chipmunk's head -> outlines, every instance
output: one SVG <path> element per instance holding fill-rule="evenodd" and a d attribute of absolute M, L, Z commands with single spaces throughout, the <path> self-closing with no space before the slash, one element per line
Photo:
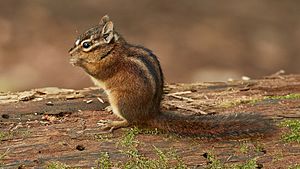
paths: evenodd
<path fill-rule="evenodd" d="M 116 31 L 114 30 L 114 26 L 112 21 L 110 21 L 109 17 L 106 15 L 102 17 L 102 18 L 97 26 L 91 28 L 77 38 L 73 47 L 69 50 L 69 54 L 71 55 L 70 63 L 74 65 L 84 67 L 85 63 L 89 63 L 94 64 L 92 63 L 100 62 L 105 59 L 107 55 L 109 55 L 110 51 L 113 49 L 115 42 L 117 42 L 118 41 L 120 37 Z"/>

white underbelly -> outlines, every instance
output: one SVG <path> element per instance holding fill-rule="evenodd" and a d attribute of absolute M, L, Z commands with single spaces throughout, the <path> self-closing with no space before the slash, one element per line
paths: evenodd
<path fill-rule="evenodd" d="M 110 90 L 106 89 L 106 86 L 104 82 L 97 79 L 91 76 L 90 76 L 95 85 L 100 87 L 103 88 L 105 92 L 108 96 L 109 102 L 113 112 L 115 115 L 123 119 L 125 118 L 123 117 L 122 116 L 119 111 L 119 109 L 117 105 L 117 100 L 113 98 L 112 93 L 111 95 Z"/>

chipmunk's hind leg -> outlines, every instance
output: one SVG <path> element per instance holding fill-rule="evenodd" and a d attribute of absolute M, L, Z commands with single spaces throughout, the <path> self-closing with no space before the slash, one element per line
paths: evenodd
<path fill-rule="evenodd" d="M 113 132 L 113 130 L 120 128 L 126 127 L 130 125 L 129 124 L 127 120 L 125 119 L 121 121 L 102 120 L 101 120 L 97 123 L 100 127 L 101 125 L 101 130 L 105 132 L 103 133 L 109 133 Z"/>

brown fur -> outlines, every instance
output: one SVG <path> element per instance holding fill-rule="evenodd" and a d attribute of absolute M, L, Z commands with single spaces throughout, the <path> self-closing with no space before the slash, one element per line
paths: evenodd
<path fill-rule="evenodd" d="M 214 137 L 241 136 L 250 136 L 263 134 L 268 132 L 273 129 L 271 121 L 256 114 L 240 114 L 224 116 L 220 115 L 208 116 L 186 116 L 175 113 L 160 112 L 160 105 L 162 98 L 164 81 L 162 71 L 158 59 L 150 50 L 140 46 L 129 45 L 115 30 L 112 23 L 106 15 L 101 19 L 100 24 L 90 29 L 78 37 L 74 47 L 70 49 L 71 61 L 74 65 L 82 67 L 88 74 L 98 81 L 98 84 L 104 88 L 107 93 L 113 112 L 124 120 L 117 122 L 105 123 L 105 128 L 115 129 L 116 128 L 134 124 L 139 125 L 144 125 L 186 135 L 193 135 Z M 84 42 L 90 42 L 85 45 Z"/>

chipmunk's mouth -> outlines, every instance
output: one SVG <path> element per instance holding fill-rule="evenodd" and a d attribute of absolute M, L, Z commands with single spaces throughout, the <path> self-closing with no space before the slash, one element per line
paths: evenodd
<path fill-rule="evenodd" d="M 82 59 L 76 58 L 71 58 L 70 60 L 70 64 L 72 64 L 74 66 L 80 66 L 82 62 Z"/>

